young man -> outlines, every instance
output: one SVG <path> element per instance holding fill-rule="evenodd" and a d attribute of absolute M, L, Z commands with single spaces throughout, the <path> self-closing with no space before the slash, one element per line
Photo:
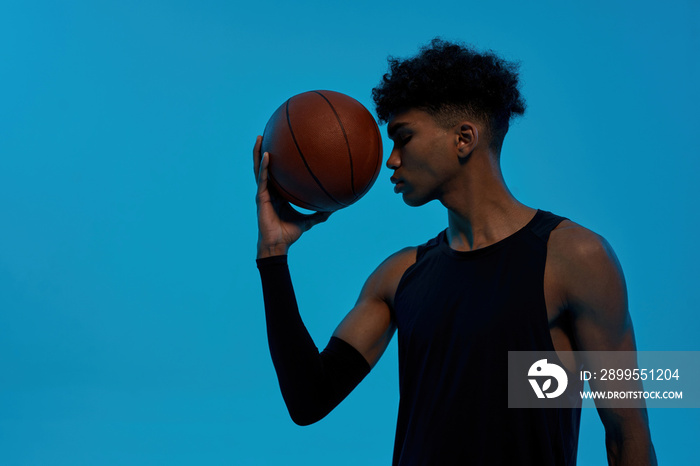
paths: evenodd
<path fill-rule="evenodd" d="M 285 401 L 293 420 L 301 426 L 315 422 L 332 410 L 363 378 L 377 362 L 397 329 L 399 341 L 400 397 L 393 465 L 575 465 L 580 409 L 507 409 L 507 351 L 635 350 L 623 275 L 612 249 L 603 238 L 567 219 L 523 205 L 512 196 L 503 179 L 499 162 L 501 146 L 512 116 L 523 114 L 526 106 L 518 90 L 517 67 L 490 53 L 478 53 L 469 48 L 435 39 L 417 55 L 407 60 L 390 59 L 390 71 L 373 91 L 378 117 L 388 124 L 388 134 L 395 144 L 386 165 L 393 170 L 392 182 L 407 204 L 416 207 L 436 199 L 448 209 L 448 228 L 424 245 L 400 250 L 384 261 L 368 278 L 355 306 L 338 326 L 325 350 L 320 355 L 299 317 L 286 261 L 287 249 L 307 230 L 330 216 L 325 212 L 303 217 L 267 189 L 269 154 L 260 154 L 261 138 L 255 143 L 254 162 L 258 186 L 258 265 L 262 278 L 270 349 Z M 644 409 L 599 409 L 604 424 L 610 465 L 656 465 Z M 575 361 L 564 361 L 569 371 L 577 370 Z"/>

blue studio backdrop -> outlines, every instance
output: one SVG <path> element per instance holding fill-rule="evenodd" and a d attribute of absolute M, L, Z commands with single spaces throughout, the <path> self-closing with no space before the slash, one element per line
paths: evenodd
<path fill-rule="evenodd" d="M 295 426 L 287 415 L 268 353 L 259 278 L 254 262 L 257 239 L 251 149 L 271 113 L 289 96 L 312 89 L 330 89 L 351 95 L 372 109 L 370 91 L 386 70 L 386 56 L 409 56 L 434 37 L 463 41 L 519 62 L 528 112 L 509 130 L 502 156 L 504 175 L 513 193 L 525 204 L 564 215 L 604 236 L 615 249 L 625 273 L 639 350 L 698 350 L 697 250 L 700 143 L 697 138 L 700 71 L 700 4 L 695 0 L 674 0 L 660 8 L 658 2 L 588 1 L 485 2 L 438 6 L 430 2 L 216 1 L 169 0 L 85 1 L 5 0 L 0 7 L 0 447 L 1 465 L 323 465 L 390 465 L 398 400 L 398 373 L 395 341 L 367 379 L 325 420 L 306 428 Z M 445 208 L 436 203 L 409 209 L 392 190 L 384 167 L 375 186 L 363 199 L 307 233 L 291 251 L 289 261 L 303 317 L 319 348 L 324 346 L 338 322 L 352 306 L 366 277 L 386 256 L 403 247 L 422 243 L 446 226 Z M 699 464 L 700 410 L 657 409 L 648 411 L 659 464 Z M 578 461 L 583 466 L 605 464 L 604 431 L 595 410 L 584 410 Z M 391 145 L 382 127 L 386 157 Z"/>

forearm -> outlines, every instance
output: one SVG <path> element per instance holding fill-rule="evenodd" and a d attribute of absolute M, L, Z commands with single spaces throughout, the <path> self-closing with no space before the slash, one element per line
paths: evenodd
<path fill-rule="evenodd" d="M 322 354 L 319 353 L 300 316 L 287 264 L 286 256 L 273 256 L 257 260 L 262 282 L 268 338 L 270 351 L 282 394 L 290 414 L 295 423 L 302 425 L 310 424 L 322 418 L 347 396 L 369 371 L 369 365 L 358 351 L 340 339 L 333 338 Z"/>

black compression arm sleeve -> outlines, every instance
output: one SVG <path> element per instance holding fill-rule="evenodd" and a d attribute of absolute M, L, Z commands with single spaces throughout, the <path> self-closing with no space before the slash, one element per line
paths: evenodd
<path fill-rule="evenodd" d="M 287 263 L 287 256 L 275 256 L 256 260 L 262 282 L 269 347 L 283 397 L 293 421 L 300 425 L 308 425 L 321 419 L 343 400 L 370 371 L 370 365 L 354 347 L 337 337 L 331 337 L 327 347 L 320 354 L 303 323 L 299 313 Z"/>

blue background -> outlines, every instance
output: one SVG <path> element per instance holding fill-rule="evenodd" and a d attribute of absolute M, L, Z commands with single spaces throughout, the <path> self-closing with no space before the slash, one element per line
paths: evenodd
<path fill-rule="evenodd" d="M 639 349 L 650 350 L 698 350 L 697 249 L 700 144 L 697 139 L 700 71 L 700 5 L 696 0 L 659 2 L 559 1 L 444 4 L 376 1 L 326 2 L 62 1 L 5 0 L 0 7 L 0 459 L 2 465 L 187 464 L 290 464 L 385 465 L 390 463 L 398 396 L 395 340 L 375 370 L 338 409 L 318 424 L 303 429 L 292 424 L 285 411 L 267 349 L 258 274 L 254 265 L 256 233 L 251 147 L 271 114 L 287 97 L 311 89 L 330 89 L 350 94 L 371 108 L 370 91 L 385 71 L 387 55 L 407 56 L 436 35 L 490 49 L 522 63 L 522 80 L 529 111 L 512 128 L 503 147 L 503 170 L 510 188 L 522 202 L 566 216 L 608 238 L 625 269 Z M 444 209 L 436 203 L 413 210 L 393 194 L 385 167 L 375 187 L 360 201 L 306 234 L 291 250 L 290 263 L 303 316 L 318 346 L 324 346 L 333 329 L 353 304 L 365 278 L 387 255 L 403 247 L 422 243 L 447 225 Z M 653 438 L 661 464 L 699 464 L 700 410 L 657 409 L 649 411 Z M 584 411 L 578 456 L 581 466 L 605 464 L 604 432 L 595 410 Z"/>

